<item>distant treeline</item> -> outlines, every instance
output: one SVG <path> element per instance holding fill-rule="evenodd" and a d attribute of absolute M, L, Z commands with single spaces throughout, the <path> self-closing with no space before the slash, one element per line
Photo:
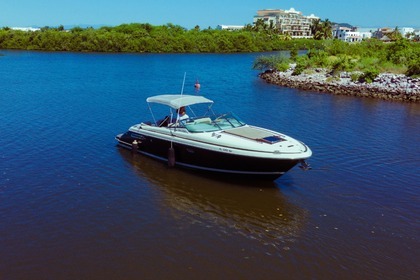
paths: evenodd
<path fill-rule="evenodd" d="M 45 27 L 38 31 L 26 31 L 14 30 L 7 27 L 0 28 L 0 49 L 9 49 L 53 51 L 98 52 L 124 52 L 157 53 L 222 53 L 245 52 L 262 52 L 295 49 L 308 49 L 319 48 L 323 41 L 308 39 L 292 39 L 287 35 L 277 34 L 269 30 L 257 31 L 250 28 L 243 30 L 235 31 L 208 29 L 200 30 L 199 27 L 189 30 L 177 25 L 169 24 L 161 26 L 155 26 L 148 24 L 134 23 L 130 24 L 123 24 L 115 27 L 87 28 L 76 27 L 66 31 L 62 26 L 55 28 Z"/>

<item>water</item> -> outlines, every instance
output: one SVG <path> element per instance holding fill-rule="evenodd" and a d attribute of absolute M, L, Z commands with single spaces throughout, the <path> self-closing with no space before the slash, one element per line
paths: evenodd
<path fill-rule="evenodd" d="M 283 277 L 296 279 L 418 279 L 420 271 L 419 206 L 420 105 L 389 102 L 306 92 L 269 85 L 260 80 L 251 66 L 257 54 L 204 55 L 172 54 L 86 54 L 1 51 L 0 66 L 0 279 L 278 279 Z M 201 84 L 200 93 L 214 100 L 217 111 L 233 111 L 247 122 L 283 132 L 307 143 L 315 153 L 309 161 L 313 169 L 305 172 L 296 167 L 274 182 L 245 184 L 219 180 L 168 167 L 161 163 L 116 147 L 115 135 L 123 132 L 131 125 L 150 118 L 145 99 L 150 95 L 180 92 L 185 71 L 187 73 L 185 93 L 194 93 L 193 84 L 198 77 Z"/>

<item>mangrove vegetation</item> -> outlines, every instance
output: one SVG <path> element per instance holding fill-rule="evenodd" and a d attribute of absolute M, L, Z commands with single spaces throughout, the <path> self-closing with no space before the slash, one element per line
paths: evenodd
<path fill-rule="evenodd" d="M 246 25 L 244 29 L 235 31 L 211 29 L 202 29 L 198 26 L 190 30 L 170 23 L 165 25 L 157 26 L 146 23 L 140 23 L 122 24 L 114 27 L 106 26 L 98 28 L 85 28 L 77 27 L 67 30 L 62 26 L 53 28 L 44 27 L 36 31 L 27 31 L 17 30 L 6 27 L 0 28 L 0 49 L 34 50 L 45 51 L 102 52 L 163 53 L 220 53 L 290 51 L 290 56 L 278 55 L 264 55 L 257 58 L 254 63 L 254 68 L 262 70 L 273 69 L 284 71 L 289 67 L 290 63 L 295 63 L 294 75 L 316 68 L 322 68 L 330 70 L 332 74 L 342 71 L 361 71 L 360 78 L 370 82 L 379 72 L 403 73 L 410 76 L 418 76 L 420 72 L 420 44 L 401 37 L 397 31 L 391 43 L 385 43 L 375 39 L 371 39 L 358 43 L 348 43 L 331 39 L 331 24 L 329 20 L 315 22 L 311 27 L 315 39 L 293 39 L 287 34 L 283 34 L 277 29 L 266 24 L 262 21 L 258 21 L 253 25 Z M 307 50 L 306 54 L 298 56 L 298 50 Z"/>
<path fill-rule="evenodd" d="M 318 48 L 322 45 L 320 41 L 309 39 L 291 39 L 289 35 L 280 34 L 273 29 L 258 25 L 254 26 L 248 26 L 244 29 L 236 31 L 220 30 L 210 28 L 201 30 L 199 26 L 189 30 L 178 25 L 170 24 L 159 26 L 154 26 L 150 24 L 132 23 L 112 27 L 106 26 L 99 28 L 87 28 L 75 27 L 69 30 L 65 30 L 62 25 L 56 28 L 44 27 L 37 31 L 26 31 L 16 30 L 6 27 L 0 29 L 0 49 L 38 50 L 43 51 L 104 52 L 165 53 L 223 53 L 246 52 L 261 52 L 287 50 L 292 48 L 303 49 Z"/>
<path fill-rule="evenodd" d="M 304 72 L 311 72 L 318 68 L 327 69 L 333 76 L 343 72 L 353 72 L 352 79 L 362 81 L 371 82 L 380 73 L 385 72 L 399 74 L 406 74 L 407 76 L 418 77 L 420 74 L 420 44 L 401 37 L 390 43 L 385 43 L 376 39 L 371 39 L 358 43 L 348 43 L 338 40 L 323 40 L 322 45 L 318 45 L 314 48 L 310 48 L 306 54 L 298 56 L 293 48 L 288 57 L 283 54 L 275 55 L 263 55 L 258 57 L 254 62 L 253 69 L 266 70 L 273 70 L 284 71 L 289 68 L 290 63 L 296 63 L 293 75 L 298 75 Z"/>

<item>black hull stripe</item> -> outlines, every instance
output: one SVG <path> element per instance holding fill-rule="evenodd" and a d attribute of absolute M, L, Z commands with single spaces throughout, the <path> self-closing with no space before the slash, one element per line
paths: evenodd
<path fill-rule="evenodd" d="M 224 173 L 237 174 L 261 175 L 275 175 L 280 176 L 284 174 L 286 172 L 268 172 L 250 171 L 228 170 L 213 168 L 204 167 L 200 166 L 194 165 L 178 162 L 176 162 L 176 165 L 185 167 L 193 169 L 216 172 Z M 145 155 L 149 157 L 157 159 L 164 162 L 168 160 L 167 158 L 160 157 L 153 154 L 149 153 L 139 150 L 138 153 Z M 125 148 L 132 149 L 132 145 L 128 143 L 117 139 L 120 145 Z"/>

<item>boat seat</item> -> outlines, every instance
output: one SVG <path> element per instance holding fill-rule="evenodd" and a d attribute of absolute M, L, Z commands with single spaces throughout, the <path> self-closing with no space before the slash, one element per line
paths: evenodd
<path fill-rule="evenodd" d="M 193 124 L 206 123 L 210 124 L 211 123 L 211 119 L 208 117 L 204 117 L 206 118 L 201 118 L 194 120 Z"/>
<path fill-rule="evenodd" d="M 215 126 L 210 123 L 193 123 L 195 124 L 190 124 L 186 125 L 186 128 L 191 132 L 200 132 L 213 131 L 215 130 Z"/>
<path fill-rule="evenodd" d="M 160 127 L 167 127 L 169 123 L 170 119 L 170 116 L 166 116 L 164 119 L 160 120 L 157 123 L 159 128 Z"/>

